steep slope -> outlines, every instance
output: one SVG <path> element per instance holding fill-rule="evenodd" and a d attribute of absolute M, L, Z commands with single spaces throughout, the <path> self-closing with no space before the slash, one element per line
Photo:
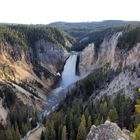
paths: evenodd
<path fill-rule="evenodd" d="M 13 25 L 1 25 L 0 28 L 0 72 L 1 92 L 2 96 L 0 98 L 0 116 L 2 123 L 6 121 L 7 116 L 8 112 L 15 110 L 19 103 L 24 104 L 31 107 L 35 110 L 42 110 L 44 105 L 46 105 L 47 101 L 47 93 L 55 84 L 58 79 L 57 72 L 61 72 L 63 68 L 65 61 L 69 55 L 65 48 L 70 47 L 73 40 L 66 34 L 54 28 L 49 27 L 45 26 Z M 7 103 L 9 99 L 5 100 L 6 94 L 2 91 L 7 88 L 15 94 L 13 98 L 18 101 L 8 105 L 12 107 L 7 107 Z"/>

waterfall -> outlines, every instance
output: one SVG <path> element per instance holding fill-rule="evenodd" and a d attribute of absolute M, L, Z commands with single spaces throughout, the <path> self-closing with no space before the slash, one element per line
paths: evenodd
<path fill-rule="evenodd" d="M 80 79 L 80 77 L 76 75 L 76 66 L 77 58 L 77 54 L 74 54 L 70 56 L 67 60 L 65 64 L 64 69 L 62 73 L 60 83 L 58 87 L 50 92 L 48 95 L 48 99 L 47 106 L 44 112 L 43 113 L 44 116 L 48 116 L 51 112 L 55 110 L 55 109 L 66 95 L 67 92 L 63 91 L 68 89 L 66 88 L 73 83 Z"/>
<path fill-rule="evenodd" d="M 65 67 L 64 65 L 64 69 L 62 73 L 60 85 L 62 88 L 65 88 L 71 84 L 75 82 L 79 79 L 79 76 L 76 75 L 76 66 L 77 58 L 77 54 L 74 54 L 70 56 L 66 62 Z"/>

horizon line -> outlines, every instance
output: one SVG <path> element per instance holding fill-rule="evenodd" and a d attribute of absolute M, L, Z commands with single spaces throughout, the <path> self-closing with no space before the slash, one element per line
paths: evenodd
<path fill-rule="evenodd" d="M 90 21 L 73 21 L 75 22 L 70 21 L 66 21 L 60 20 L 47 23 L 27 23 L 13 22 L 0 22 L 0 24 L 10 24 L 15 25 L 13 24 L 18 25 L 48 25 L 54 23 L 92 23 L 96 22 L 94 23 L 109 21 L 115 21 L 130 22 L 140 22 L 140 20 L 123 20 L 119 19 L 121 20 L 117 19 L 106 19 L 108 20 L 104 19 L 106 20 L 102 20 Z"/>

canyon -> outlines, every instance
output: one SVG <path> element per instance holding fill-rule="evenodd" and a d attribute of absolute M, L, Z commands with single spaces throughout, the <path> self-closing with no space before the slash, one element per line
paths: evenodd
<path fill-rule="evenodd" d="M 50 25 L 48 26 L 38 26 L 38 27 L 30 25 L 0 25 L 0 35 L 1 37 L 0 44 L 0 120 L 1 126 L 5 128 L 11 125 L 8 119 L 10 120 L 8 114 L 18 111 L 21 106 L 23 110 L 27 109 L 27 112 L 36 112 L 40 116 L 41 120 L 36 120 L 34 127 L 29 127 L 28 131 L 22 134 L 23 139 L 26 140 L 38 132 L 40 137 L 42 132 L 45 132 L 45 124 L 42 125 L 42 119 L 51 120 L 53 113 L 61 112 L 73 104 L 76 97 L 84 107 L 90 103 L 96 104 L 102 100 L 109 99 L 111 100 L 116 98 L 120 94 L 126 98 L 130 98 L 132 100 L 136 100 L 137 89 L 140 85 L 140 37 L 139 26 L 132 23 L 131 27 L 124 25 L 114 28 L 103 29 L 100 31 L 86 32 L 84 36 L 70 36 L 68 31 L 64 28 L 65 32 Z M 109 122 L 97 127 L 92 126 L 91 130 L 86 139 L 94 139 L 94 138 L 103 140 L 99 130 L 105 127 L 111 131 L 110 137 L 105 130 L 104 134 L 111 138 L 116 131 L 118 137 L 124 136 L 126 140 L 131 138 L 121 130 L 117 124 L 109 123 Z M 27 120 L 33 119 L 33 115 L 29 115 Z M 109 127 L 115 128 L 113 133 Z M 101 138 L 96 138 L 97 134 Z M 100 118 L 102 123 L 105 123 L 101 120 L 104 118 Z M 96 133 L 94 135 L 90 133 Z"/>

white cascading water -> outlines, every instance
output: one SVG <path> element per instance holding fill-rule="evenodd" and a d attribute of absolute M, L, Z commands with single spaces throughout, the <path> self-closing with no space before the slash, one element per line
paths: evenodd
<path fill-rule="evenodd" d="M 79 79 L 79 76 L 76 75 L 76 66 L 77 58 L 77 54 L 73 54 L 75 55 L 71 55 L 66 62 L 65 67 L 64 65 L 64 70 L 63 70 L 61 79 L 60 86 L 63 88 L 65 88 L 71 84 L 75 82 Z"/>
<path fill-rule="evenodd" d="M 60 102 L 64 97 L 67 92 L 63 92 L 63 90 L 65 90 L 68 86 L 77 81 L 81 78 L 80 77 L 76 75 L 76 66 L 77 58 L 77 54 L 74 54 L 70 56 L 67 60 L 65 64 L 64 69 L 62 73 L 60 83 L 58 87 L 50 92 L 48 96 L 48 100 L 46 109 L 43 114 L 44 116 L 48 116 L 59 104 Z"/>

